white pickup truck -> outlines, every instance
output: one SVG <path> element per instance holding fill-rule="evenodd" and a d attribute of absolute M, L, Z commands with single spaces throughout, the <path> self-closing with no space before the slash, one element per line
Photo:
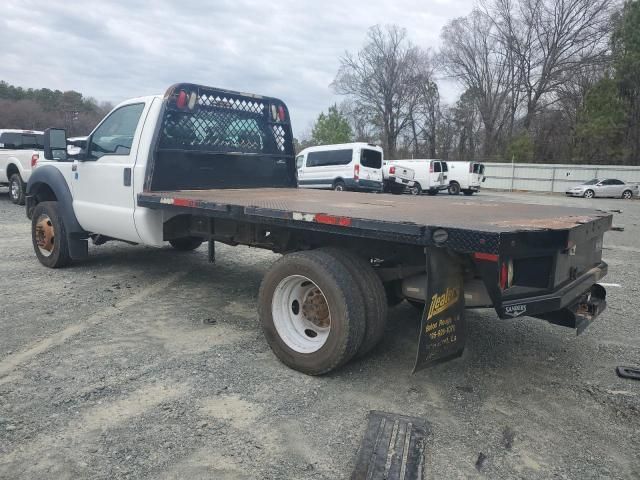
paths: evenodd
<path fill-rule="evenodd" d="M 602 237 L 611 225 L 612 215 L 601 211 L 531 205 L 464 204 L 437 197 L 428 202 L 410 195 L 382 198 L 368 194 L 296 188 L 296 168 L 289 110 L 279 99 L 183 83 L 170 87 L 164 95 L 130 99 L 115 107 L 85 140 L 75 141 L 80 152 L 69 156 L 65 130 L 47 129 L 44 136 L 44 157 L 50 161 L 34 170 L 28 183 L 26 202 L 34 251 L 40 263 L 53 269 L 87 257 L 89 238 L 97 245 L 113 239 L 159 247 L 169 242 L 176 250 L 194 250 L 207 241 L 209 261 L 215 260 L 215 242 L 267 249 L 284 255 L 267 270 L 257 294 L 258 314 L 268 344 L 281 362 L 304 373 L 316 375 L 332 371 L 356 356 L 364 356 L 384 337 L 388 304 L 406 299 L 420 308 L 421 318 L 415 369 L 462 354 L 465 342 L 465 308 L 493 307 L 500 318 L 511 321 L 516 317 L 535 317 L 581 331 L 606 308 L 605 289 L 596 283 L 608 272 L 602 257 Z"/>
<path fill-rule="evenodd" d="M 13 203 L 23 205 L 25 201 L 25 188 L 32 170 L 41 157 L 43 145 L 43 132 L 39 131 L 11 129 L 0 129 L 0 185 L 9 185 L 9 197 Z"/>
<path fill-rule="evenodd" d="M 401 194 L 414 186 L 415 182 L 414 183 L 415 172 L 413 169 L 403 166 L 397 165 L 393 165 L 386 161 L 383 162 L 383 191 L 392 193 L 393 194 Z"/>

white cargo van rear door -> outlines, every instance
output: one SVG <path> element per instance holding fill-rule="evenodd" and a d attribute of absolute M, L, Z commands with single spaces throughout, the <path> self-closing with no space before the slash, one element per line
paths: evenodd
<path fill-rule="evenodd" d="M 362 148 L 360 152 L 360 167 L 359 178 L 361 182 L 373 182 L 382 184 L 383 179 L 382 162 L 383 164 L 382 152 L 374 149 Z"/>

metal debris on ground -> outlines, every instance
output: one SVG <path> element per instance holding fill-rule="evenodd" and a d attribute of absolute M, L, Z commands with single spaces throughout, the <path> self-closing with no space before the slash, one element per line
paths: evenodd
<path fill-rule="evenodd" d="M 484 453 L 480 452 L 476 461 L 475 466 L 478 471 L 482 471 L 486 466 L 488 462 L 488 458 Z"/>
<path fill-rule="evenodd" d="M 631 367 L 617 366 L 616 371 L 617 375 L 621 378 L 636 380 L 640 380 L 640 369 Z"/>
<path fill-rule="evenodd" d="M 423 478 L 425 439 L 428 431 L 426 421 L 419 418 L 376 411 L 370 411 L 368 418 L 368 425 L 358 452 L 357 463 L 351 476 L 351 480 L 419 480 Z"/>

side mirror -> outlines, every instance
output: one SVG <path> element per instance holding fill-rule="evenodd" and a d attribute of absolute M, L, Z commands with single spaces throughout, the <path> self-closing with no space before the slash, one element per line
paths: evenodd
<path fill-rule="evenodd" d="M 67 160 L 67 154 L 66 131 L 63 129 L 49 128 L 44 131 L 44 157 L 48 160 Z"/>

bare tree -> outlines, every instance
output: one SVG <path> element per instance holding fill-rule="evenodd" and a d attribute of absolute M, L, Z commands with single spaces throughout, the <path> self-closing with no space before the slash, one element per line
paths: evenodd
<path fill-rule="evenodd" d="M 537 112 L 557 99 L 553 94 L 558 92 L 568 77 L 579 71 L 586 65 L 601 64 L 607 57 L 609 36 L 612 26 L 610 19 L 613 0 L 485 0 L 482 6 L 487 18 L 493 19 L 498 37 L 503 44 L 510 63 L 518 66 L 518 74 L 514 84 L 524 96 L 525 113 L 522 126 L 527 130 L 531 127 L 532 121 Z"/>
<path fill-rule="evenodd" d="M 417 98 L 417 94 L 414 81 L 420 61 L 420 50 L 409 41 L 405 30 L 395 25 L 370 27 L 367 34 L 367 44 L 356 54 L 347 53 L 341 59 L 341 65 L 332 86 L 337 93 L 350 96 L 354 102 L 356 111 L 365 112 L 369 119 L 379 128 L 386 154 L 391 158 L 395 156 L 400 136 L 410 125 Z"/>
<path fill-rule="evenodd" d="M 485 12 L 476 9 L 466 17 L 455 19 L 443 28 L 442 35 L 443 45 L 440 58 L 445 71 L 461 83 L 474 100 L 483 123 L 484 135 L 483 149 L 486 156 L 495 154 L 499 138 L 510 113 L 509 102 L 514 78 L 503 43 L 499 40 L 494 22 Z"/>

